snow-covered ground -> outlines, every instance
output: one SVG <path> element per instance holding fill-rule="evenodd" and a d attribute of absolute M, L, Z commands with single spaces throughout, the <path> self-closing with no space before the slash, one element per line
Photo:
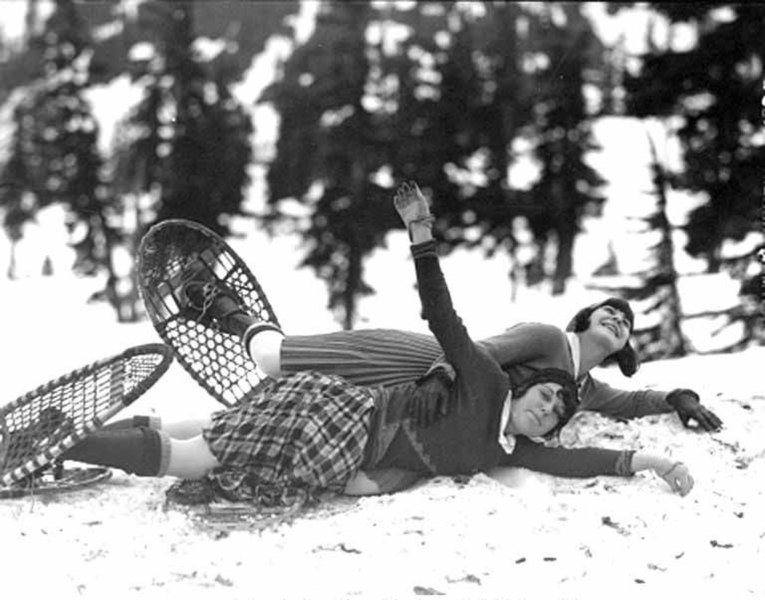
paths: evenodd
<path fill-rule="evenodd" d="M 5 592 L 11 597 L 102 598 L 333 598 L 398 598 L 438 593 L 467 598 L 595 598 L 698 597 L 762 598 L 765 586 L 758 569 L 765 545 L 765 460 L 765 395 L 756 377 L 765 358 L 765 347 L 737 354 L 704 356 L 646 364 L 631 381 L 612 369 L 599 372 L 600 377 L 621 387 L 693 387 L 725 422 L 725 430 L 714 434 L 686 431 L 674 416 L 651 417 L 623 424 L 593 415 L 581 415 L 563 431 L 563 442 L 668 453 L 690 465 L 697 487 L 685 499 L 671 493 L 665 483 L 649 473 L 629 480 L 605 477 L 588 480 L 559 479 L 522 470 L 507 470 L 461 482 L 442 477 L 393 496 L 336 501 L 281 526 L 221 529 L 191 513 L 164 507 L 165 491 L 173 481 L 136 478 L 117 471 L 109 482 L 61 497 L 0 500 L 0 554 Z M 95 282 L 62 276 L 0 283 L 2 391 L 5 402 L 55 376 L 132 345 L 159 341 L 150 324 L 118 325 L 108 306 L 84 304 Z M 206 412 L 217 405 L 176 365 L 126 413 L 155 413 L 167 418 Z M 294 331 L 323 331 L 335 327 L 323 307 L 323 288 L 300 297 L 279 290 L 277 275 L 254 265 L 285 324 Z M 447 259 L 446 271 L 458 304 L 472 328 L 486 331 L 496 320 L 487 321 L 481 303 L 473 302 L 483 271 L 469 287 L 456 274 L 471 265 L 469 257 Z M 579 299 L 574 290 L 568 300 L 542 302 L 528 291 L 515 316 L 562 324 Z M 369 315 L 402 315 L 403 326 L 421 327 L 413 299 L 407 301 L 409 283 L 401 291 L 390 285 L 389 296 L 402 295 L 394 311 L 366 309 Z M 383 317 L 370 316 L 369 326 L 390 325 Z M 412 267 L 399 257 L 403 281 Z"/>
<path fill-rule="evenodd" d="M 2 598 L 216 598 L 393 598 L 441 594 L 469 598 L 548 598 L 552 599 L 765 597 L 765 585 L 758 569 L 765 545 L 765 512 L 763 508 L 765 395 L 758 381 L 765 347 L 736 354 L 700 356 L 648 364 L 630 381 L 611 369 L 597 375 L 620 387 L 693 387 L 725 422 L 725 429 L 713 435 L 684 430 L 675 416 L 652 417 L 621 424 L 592 415 L 579 416 L 563 431 L 564 442 L 670 453 L 689 464 L 697 484 L 688 498 L 676 496 L 652 474 L 626 479 L 565 480 L 513 469 L 460 482 L 442 477 L 393 496 L 334 502 L 282 526 L 225 531 L 182 511 L 164 509 L 164 493 L 172 481 L 135 478 L 116 471 L 110 482 L 61 497 L 0 500 L 0 563 L 2 567 Z M 44 213 L 18 247 L 20 280 L 12 283 L 0 276 L 0 405 L 58 375 L 134 345 L 160 341 L 148 322 L 119 326 L 111 307 L 84 302 L 101 284 L 66 275 L 73 256 L 65 250 L 60 215 Z M 565 296 L 556 299 L 537 290 L 518 290 L 513 304 L 506 257 L 486 258 L 460 250 L 442 262 L 456 305 L 474 337 L 489 336 L 520 320 L 545 321 L 563 327 L 577 308 L 603 296 L 585 288 L 581 281 L 605 259 L 609 239 L 626 273 L 644 257 L 625 231 L 625 220 L 649 182 L 643 156 L 625 163 L 622 148 L 645 146 L 647 125 L 633 120 L 602 120 L 594 134 L 605 150 L 592 156 L 593 165 L 611 182 L 603 221 L 588 220 L 573 257 L 580 280 L 572 282 Z M 288 333 L 333 331 L 337 326 L 326 307 L 326 288 L 306 270 L 296 268 L 301 251 L 293 236 L 269 239 L 245 223 L 246 238 L 230 241 L 258 275 Z M 378 293 L 361 301 L 359 327 L 392 327 L 423 331 L 406 241 L 398 232 L 367 262 L 368 280 Z M 207 413 L 218 405 L 175 364 L 155 386 L 121 415 L 156 413 L 166 419 Z M 92 99 L 106 148 L 114 123 L 135 93 L 120 79 L 108 88 L 94 90 Z M 736 302 L 735 289 L 724 281 L 693 278 L 701 288 L 684 293 L 684 308 L 701 300 L 725 307 Z M 248 104 L 253 100 L 252 81 L 268 81 L 269 60 L 257 61 L 239 93 Z M 258 136 L 275 136 L 275 124 L 263 121 L 269 107 L 259 107 Z M 56 276 L 39 278 L 43 255 L 50 255 Z M 6 269 L 9 247 L 0 234 L 0 269 Z M 687 273 L 697 266 L 679 251 L 678 268 Z M 687 212 L 687 199 L 673 197 L 669 206 Z M 256 204 L 263 199 L 256 179 L 252 192 Z M 268 146 L 274 139 L 255 139 L 255 147 Z M 274 40 L 270 50 L 277 55 L 285 50 Z M 9 32 L 12 22 L 4 17 L 3 30 Z M 0 0 L 6 10 L 16 2 Z M 675 224 L 684 216 L 669 215 Z"/>

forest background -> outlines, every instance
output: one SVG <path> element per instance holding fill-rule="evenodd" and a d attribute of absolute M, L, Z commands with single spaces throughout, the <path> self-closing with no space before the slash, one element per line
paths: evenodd
<path fill-rule="evenodd" d="M 0 31 L 0 216 L 8 241 L 7 277 L 18 279 L 17 250 L 31 231 L 55 214 L 63 220 L 71 256 L 42 256 L 40 272 L 69 269 L 94 281 L 92 300 L 109 301 L 123 323 L 144 319 L 132 262 L 139 240 L 151 225 L 167 218 L 189 218 L 244 241 L 253 230 L 301 238 L 299 261 L 327 285 L 327 307 L 340 327 L 358 327 L 360 301 L 376 293 L 367 279 L 368 263 L 400 227 L 390 201 L 396 182 L 414 178 L 432 198 L 442 255 L 469 248 L 506 261 L 512 301 L 521 289 L 535 289 L 560 297 L 572 282 L 574 248 L 610 206 L 621 205 L 628 231 L 612 232 L 605 261 L 589 269 L 587 286 L 631 299 L 638 314 L 636 344 L 644 361 L 709 351 L 733 351 L 762 342 L 762 201 L 765 136 L 762 112 L 765 8 L 758 4 L 431 2 L 207 2 L 29 0 L 12 4 L 24 11 L 21 32 Z M 735 284 L 734 301 L 691 303 L 681 292 L 684 278 L 700 277 L 703 298 Z M 640 44 L 608 34 L 602 24 L 621 15 L 640 15 Z M 597 161 L 599 130 L 612 133 L 608 150 L 624 163 L 615 176 Z M 619 237 L 627 234 L 638 242 L 623 252 Z M 692 341 L 694 327 L 715 344 Z M 264 57 L 270 57 L 271 71 L 264 76 Z"/>

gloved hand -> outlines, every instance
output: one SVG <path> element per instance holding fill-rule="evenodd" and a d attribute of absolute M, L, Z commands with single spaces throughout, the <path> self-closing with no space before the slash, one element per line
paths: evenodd
<path fill-rule="evenodd" d="M 697 424 L 696 428 L 708 431 L 714 431 L 722 428 L 722 422 L 720 418 L 700 403 L 698 394 L 689 389 L 675 389 L 667 395 L 666 402 L 676 410 L 681 421 L 686 428 L 691 428 L 689 422 L 692 418 Z"/>
<path fill-rule="evenodd" d="M 411 224 L 419 222 L 425 222 L 429 223 L 433 220 L 428 202 L 415 182 L 404 182 L 398 188 L 394 197 L 394 204 L 398 213 L 411 236 Z"/>
<path fill-rule="evenodd" d="M 434 423 L 440 418 L 447 415 L 450 409 L 449 401 L 452 382 L 446 374 L 440 371 L 436 370 L 419 381 L 409 401 L 409 415 L 414 425 L 423 428 L 428 427 Z"/>
<path fill-rule="evenodd" d="M 663 472 L 656 472 L 662 479 L 669 484 L 673 491 L 678 493 L 682 496 L 686 495 L 690 492 L 694 485 L 694 481 L 687 466 L 681 462 L 675 462 L 671 467 Z"/>

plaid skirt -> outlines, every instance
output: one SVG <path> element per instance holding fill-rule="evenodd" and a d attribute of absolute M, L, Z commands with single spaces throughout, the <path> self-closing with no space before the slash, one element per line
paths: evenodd
<path fill-rule="evenodd" d="M 361 465 L 369 435 L 370 422 L 375 403 L 372 389 L 352 385 L 340 377 L 312 372 L 301 372 L 271 382 L 241 405 L 213 414 L 211 426 L 202 432 L 211 451 L 221 465 L 209 474 L 212 481 L 223 495 L 234 500 L 252 500 L 258 489 L 271 488 L 288 492 L 296 489 L 341 491 Z"/>

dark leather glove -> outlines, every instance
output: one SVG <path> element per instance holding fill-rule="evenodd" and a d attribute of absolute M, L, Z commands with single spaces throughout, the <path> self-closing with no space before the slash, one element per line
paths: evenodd
<path fill-rule="evenodd" d="M 675 389 L 667 395 L 666 402 L 676 410 L 681 421 L 686 428 L 691 428 L 688 422 L 692 419 L 697 423 L 696 428 L 708 431 L 714 431 L 721 428 L 722 422 L 720 418 L 700 403 L 698 394 L 689 389 Z"/>
<path fill-rule="evenodd" d="M 428 427 L 434 423 L 440 418 L 448 414 L 450 408 L 449 403 L 450 392 L 452 383 L 450 378 L 443 372 L 436 370 L 420 379 L 409 401 L 409 415 L 414 425 L 423 428 Z"/>

